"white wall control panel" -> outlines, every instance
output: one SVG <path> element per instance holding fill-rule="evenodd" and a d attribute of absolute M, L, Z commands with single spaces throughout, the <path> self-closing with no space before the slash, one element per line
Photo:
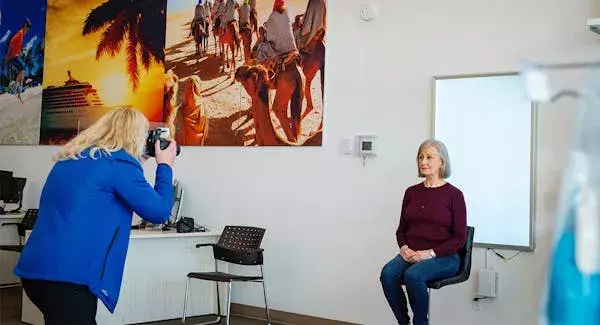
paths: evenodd
<path fill-rule="evenodd" d="M 377 137 L 374 135 L 356 135 L 356 142 L 357 148 L 356 152 L 358 156 L 364 157 L 371 156 L 375 156 L 377 152 Z"/>

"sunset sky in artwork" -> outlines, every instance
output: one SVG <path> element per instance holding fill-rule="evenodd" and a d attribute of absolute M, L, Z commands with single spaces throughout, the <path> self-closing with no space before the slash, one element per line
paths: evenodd
<path fill-rule="evenodd" d="M 67 79 L 67 70 L 71 71 L 73 78 L 83 82 L 89 82 L 97 89 L 104 104 L 108 106 L 131 105 L 143 112 L 152 122 L 161 120 L 164 73 L 164 68 L 162 64 L 152 63 L 148 72 L 140 64 L 140 81 L 137 91 L 133 92 L 127 73 L 125 45 L 118 55 L 112 58 L 104 54 L 100 59 L 96 61 L 96 49 L 103 30 L 83 37 L 82 32 L 85 20 L 91 10 L 102 4 L 106 0 L 48 0 L 44 76 L 44 88 L 51 86 L 62 86 Z"/>

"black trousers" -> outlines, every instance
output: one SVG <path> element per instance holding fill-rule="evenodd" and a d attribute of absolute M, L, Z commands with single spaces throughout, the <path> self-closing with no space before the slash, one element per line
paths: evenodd
<path fill-rule="evenodd" d="M 23 288 L 29 298 L 33 303 L 44 314 L 45 325 L 96 325 L 95 317 L 96 317 L 98 298 L 89 291 L 87 286 L 63 282 L 32 280 L 22 279 Z"/>

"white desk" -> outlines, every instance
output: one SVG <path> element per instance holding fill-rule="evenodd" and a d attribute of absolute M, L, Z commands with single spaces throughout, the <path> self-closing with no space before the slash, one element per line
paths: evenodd
<path fill-rule="evenodd" d="M 121 325 L 181 318 L 187 275 L 191 271 L 214 271 L 214 261 L 211 248 L 194 248 L 197 243 L 217 243 L 220 233 L 216 232 L 180 233 L 155 230 L 132 230 L 119 301 L 114 314 L 110 314 L 101 302 L 98 303 L 97 321 L 98 325 Z M 215 283 L 195 280 L 190 282 L 190 294 L 188 302 L 188 316 L 194 316 L 216 312 Z M 22 321 L 34 325 L 44 325 L 43 316 L 35 306 L 31 303 L 26 294 L 23 294 Z M 222 311 L 226 310 L 226 288 L 220 287 Z M 227 271 L 227 266 L 219 264 L 219 270 Z"/>
<path fill-rule="evenodd" d="M 23 213 L 19 214 L 10 214 L 0 215 L 0 245 L 19 245 L 19 239 L 16 226 L 10 225 L 2 226 L 3 223 L 20 223 L 24 215 Z M 13 270 L 19 257 L 19 253 L 8 251 L 0 251 L 0 285 L 6 284 L 19 283 L 19 278 L 13 274 Z"/>

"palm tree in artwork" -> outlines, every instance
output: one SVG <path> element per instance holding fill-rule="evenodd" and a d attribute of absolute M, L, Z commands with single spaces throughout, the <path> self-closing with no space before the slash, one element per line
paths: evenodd
<path fill-rule="evenodd" d="M 136 90 L 139 84 L 140 70 L 139 61 L 147 72 L 152 61 L 163 64 L 165 57 L 164 47 L 165 43 L 166 15 L 166 0 L 107 0 L 89 13 L 85 21 L 82 34 L 87 35 L 102 30 L 102 36 L 97 46 L 96 60 L 105 55 L 112 57 L 116 56 L 124 47 L 127 55 L 127 72 L 133 89 Z"/>

